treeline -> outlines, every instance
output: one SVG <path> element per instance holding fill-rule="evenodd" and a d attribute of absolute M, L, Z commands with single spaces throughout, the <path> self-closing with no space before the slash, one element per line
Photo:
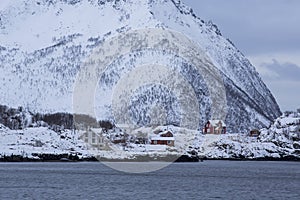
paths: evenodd
<path fill-rule="evenodd" d="M 10 108 L 4 105 L 0 105 L 0 123 L 9 128 L 13 130 L 22 129 L 29 127 L 42 127 L 40 126 L 48 127 L 55 131 L 59 131 L 65 129 L 85 129 L 89 127 L 99 128 L 100 127 L 107 129 L 111 129 L 115 126 L 111 121 L 98 121 L 94 118 L 88 115 L 78 114 L 72 115 L 74 114 L 66 113 L 62 112 L 49 114 L 33 113 L 27 110 L 22 107 L 14 108 Z"/>
<path fill-rule="evenodd" d="M 21 129 L 26 127 L 32 122 L 28 121 L 28 118 L 22 107 L 16 108 L 10 108 L 4 105 L 0 105 L 0 123 L 11 129 Z"/>

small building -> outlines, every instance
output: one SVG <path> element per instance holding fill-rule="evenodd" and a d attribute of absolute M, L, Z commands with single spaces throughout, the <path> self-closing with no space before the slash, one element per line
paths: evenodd
<path fill-rule="evenodd" d="M 151 145 L 161 145 L 174 146 L 175 144 L 175 139 L 172 132 L 170 131 L 166 131 L 159 133 L 157 136 L 151 137 Z"/>
<path fill-rule="evenodd" d="M 117 144 L 125 144 L 126 142 L 126 140 L 125 136 L 117 136 L 112 139 L 111 140 L 112 143 Z"/>
<path fill-rule="evenodd" d="M 135 136 L 135 144 L 148 144 L 149 142 L 148 134 L 144 133 L 143 133 L 140 131 L 139 130 Z"/>
<path fill-rule="evenodd" d="M 126 133 L 120 131 L 113 134 L 110 134 L 110 141 L 115 144 L 126 144 L 127 140 L 128 142 L 129 137 L 130 136 Z"/>
<path fill-rule="evenodd" d="M 88 144 L 97 149 L 102 150 L 107 150 L 108 148 L 107 140 L 103 134 L 103 133 L 102 129 L 96 128 L 88 128 L 80 137 L 84 142 Z"/>
<path fill-rule="evenodd" d="M 260 135 L 260 131 L 257 129 L 253 129 L 249 132 L 249 136 L 252 137 L 258 137 Z"/>
<path fill-rule="evenodd" d="M 209 120 L 205 125 L 203 129 L 203 133 L 206 134 L 226 134 L 226 125 L 223 120 Z"/>

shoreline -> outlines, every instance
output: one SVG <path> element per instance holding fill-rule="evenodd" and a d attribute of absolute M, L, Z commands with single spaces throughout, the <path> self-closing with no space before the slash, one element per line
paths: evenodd
<path fill-rule="evenodd" d="M 204 158 L 196 157 L 191 157 L 187 155 L 183 155 L 179 157 L 174 157 L 170 156 L 166 157 L 153 157 L 139 156 L 134 158 L 120 159 L 115 159 L 90 157 L 80 158 L 77 156 L 68 155 L 70 156 L 63 155 L 41 154 L 39 158 L 33 158 L 23 157 L 18 155 L 6 156 L 0 158 L 0 163 L 8 162 L 12 163 L 13 162 L 172 162 L 181 163 L 192 162 L 215 161 L 287 161 L 300 162 L 300 158 L 293 156 L 288 156 L 280 158 L 265 157 L 263 158 L 210 158 L 202 157 Z"/>

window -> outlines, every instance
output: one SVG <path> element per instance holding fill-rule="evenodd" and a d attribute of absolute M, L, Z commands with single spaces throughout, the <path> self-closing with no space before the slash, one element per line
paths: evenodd
<path fill-rule="evenodd" d="M 88 142 L 88 134 L 85 134 L 84 140 L 87 144 Z"/>
<path fill-rule="evenodd" d="M 92 133 L 92 144 L 95 144 L 96 142 L 96 134 L 94 133 Z"/>

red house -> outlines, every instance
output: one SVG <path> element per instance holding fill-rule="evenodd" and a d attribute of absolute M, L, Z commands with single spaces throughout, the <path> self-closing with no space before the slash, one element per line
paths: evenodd
<path fill-rule="evenodd" d="M 209 120 L 205 125 L 203 129 L 203 133 L 206 134 L 226 134 L 226 123 L 225 125 L 224 121 L 220 120 Z"/>
<path fill-rule="evenodd" d="M 174 146 L 174 142 L 175 140 L 172 132 L 170 131 L 165 131 L 160 133 L 156 136 L 151 138 L 151 144 L 154 145 L 161 145 Z"/>

